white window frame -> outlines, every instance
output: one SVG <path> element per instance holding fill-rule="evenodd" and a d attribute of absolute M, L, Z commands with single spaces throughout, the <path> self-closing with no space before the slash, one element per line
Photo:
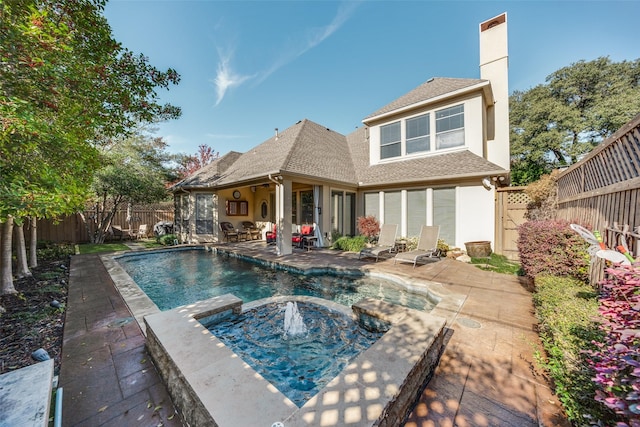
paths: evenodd
<path fill-rule="evenodd" d="M 430 119 L 431 113 L 427 113 L 417 116 L 408 118 L 404 120 L 405 136 L 405 154 L 408 155 L 427 152 L 431 151 L 430 136 L 430 132 L 431 126 Z M 409 131 L 410 123 L 417 122 L 420 120 L 424 120 L 426 117 L 426 133 L 418 133 L 414 136 L 409 137 Z M 410 151 L 410 143 L 421 141 L 419 140 L 426 140 L 426 149 L 415 149 L 412 151 Z"/>
<path fill-rule="evenodd" d="M 455 150 L 465 146 L 466 142 L 465 133 L 465 103 L 463 102 L 436 110 L 431 110 L 379 126 L 379 157 L 377 161 L 382 163 L 429 155 L 448 150 Z M 423 119 L 427 117 L 427 128 L 425 133 L 408 136 L 410 123 L 415 120 Z M 392 127 L 399 126 L 399 140 L 384 140 L 385 129 Z M 427 149 L 412 150 L 410 146 L 412 141 L 417 141 L 426 138 Z M 399 146 L 399 151 L 395 148 L 394 155 L 383 155 L 385 148 L 389 151 L 392 146 Z"/>
<path fill-rule="evenodd" d="M 435 133 L 436 150 L 443 150 L 463 146 L 465 145 L 464 104 L 459 104 L 439 110 L 435 112 L 436 135 Z"/>
<path fill-rule="evenodd" d="M 386 125 L 380 126 L 380 159 L 390 159 L 400 157 L 402 156 L 402 121 L 395 121 L 397 122 L 390 123 Z M 398 140 L 392 139 L 394 140 L 385 141 L 385 129 L 389 129 L 398 126 Z M 384 156 L 383 152 L 385 148 L 390 148 L 397 145 L 398 146 L 397 155 L 390 155 Z"/>

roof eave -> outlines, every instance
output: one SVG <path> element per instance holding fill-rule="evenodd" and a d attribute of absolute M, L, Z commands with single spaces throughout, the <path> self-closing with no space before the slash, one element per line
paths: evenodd
<path fill-rule="evenodd" d="M 445 99 L 458 97 L 462 95 L 482 89 L 485 95 L 485 98 L 488 105 L 492 105 L 494 103 L 493 96 L 490 85 L 490 81 L 487 80 L 473 85 L 450 92 L 412 104 L 374 116 L 367 117 L 361 122 L 368 126 L 373 122 L 380 120 L 422 107 L 445 100 Z"/>
<path fill-rule="evenodd" d="M 435 177 L 430 177 L 419 182 L 424 183 L 429 182 L 451 181 L 455 180 L 459 181 L 468 179 L 477 178 L 481 179 L 488 176 L 491 177 L 496 177 L 503 176 L 508 177 L 509 171 L 502 169 L 498 169 L 494 170 L 490 170 L 461 174 L 444 175 Z M 409 179 L 405 180 L 389 181 L 382 183 L 364 183 L 362 182 L 358 183 L 358 188 L 362 189 L 393 185 L 415 184 L 418 182 L 414 179 Z"/>

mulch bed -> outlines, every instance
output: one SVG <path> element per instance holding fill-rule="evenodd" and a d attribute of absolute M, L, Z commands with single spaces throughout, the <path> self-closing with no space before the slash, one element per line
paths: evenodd
<path fill-rule="evenodd" d="M 63 331 L 69 276 L 69 257 L 62 261 L 42 261 L 38 267 L 31 269 L 32 276 L 13 280 L 17 294 L 0 296 L 0 306 L 7 311 L 0 314 L 0 374 L 27 366 L 38 362 L 32 356 L 33 352 L 41 348 L 47 352 L 50 358 L 54 359 L 55 373 L 59 373 L 61 349 L 63 338 Z M 56 308 L 51 305 L 54 300 L 61 304 L 61 308 Z"/>

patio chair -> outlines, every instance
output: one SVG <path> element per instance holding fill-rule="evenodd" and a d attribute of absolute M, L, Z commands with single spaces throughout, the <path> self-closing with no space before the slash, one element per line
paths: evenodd
<path fill-rule="evenodd" d="M 137 238 L 135 239 L 145 238 L 147 237 L 148 231 L 148 225 L 146 224 L 141 224 L 139 227 L 135 237 Z"/>
<path fill-rule="evenodd" d="M 277 226 L 278 225 L 274 224 L 273 225 L 272 231 L 267 231 L 265 235 L 267 243 L 268 244 L 275 244 L 276 242 L 277 233 L 276 235 Z"/>
<path fill-rule="evenodd" d="M 437 247 L 438 243 L 439 232 L 440 226 L 423 226 L 419 236 L 417 248 L 411 251 L 398 253 L 394 259 L 394 265 L 397 261 L 413 263 L 413 268 L 415 268 L 417 261 L 422 258 L 431 258 L 437 256 L 440 260 L 440 252 Z"/>
<path fill-rule="evenodd" d="M 260 229 L 257 228 L 253 222 L 249 221 L 242 221 L 241 224 L 246 233 L 247 232 L 248 232 L 251 240 L 260 240 L 261 238 L 261 233 Z"/>
<path fill-rule="evenodd" d="M 315 235 L 315 230 L 313 225 L 301 225 L 299 248 L 305 249 L 304 248 L 310 249 L 312 242 L 315 246 L 315 242 L 317 239 Z"/>
<path fill-rule="evenodd" d="M 224 235 L 224 239 L 228 242 L 233 238 L 237 243 L 239 240 L 239 234 L 236 230 L 234 226 L 229 222 L 220 222 L 220 228 Z"/>
<path fill-rule="evenodd" d="M 359 254 L 359 260 L 362 256 L 369 257 L 375 257 L 376 263 L 381 253 L 390 252 L 395 248 L 395 242 L 398 226 L 397 224 L 383 224 L 381 228 L 377 245 L 369 248 L 362 249 Z"/>

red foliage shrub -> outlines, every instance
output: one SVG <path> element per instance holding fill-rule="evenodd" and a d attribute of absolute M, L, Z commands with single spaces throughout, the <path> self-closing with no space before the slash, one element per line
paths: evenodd
<path fill-rule="evenodd" d="M 369 215 L 371 216 L 357 217 L 357 224 L 358 230 L 360 234 L 366 236 L 370 241 L 378 235 L 380 231 L 380 225 L 378 221 L 375 216 Z"/>
<path fill-rule="evenodd" d="M 601 294 L 599 311 L 603 318 L 601 326 L 605 339 L 601 342 L 594 342 L 598 350 L 586 352 L 592 357 L 589 361 L 596 374 L 594 380 L 598 388 L 595 398 L 614 411 L 618 417 L 617 426 L 640 426 L 640 264 L 637 263 L 631 266 L 621 266 L 607 269 L 609 278 L 601 283 Z"/>
<path fill-rule="evenodd" d="M 521 265 L 526 275 L 532 278 L 542 273 L 559 276 L 573 277 L 580 280 L 587 280 L 589 267 L 589 256 L 586 251 L 589 245 L 584 239 L 572 230 L 568 221 L 560 220 L 547 220 L 543 221 L 529 221 L 519 226 L 518 248 Z"/>

